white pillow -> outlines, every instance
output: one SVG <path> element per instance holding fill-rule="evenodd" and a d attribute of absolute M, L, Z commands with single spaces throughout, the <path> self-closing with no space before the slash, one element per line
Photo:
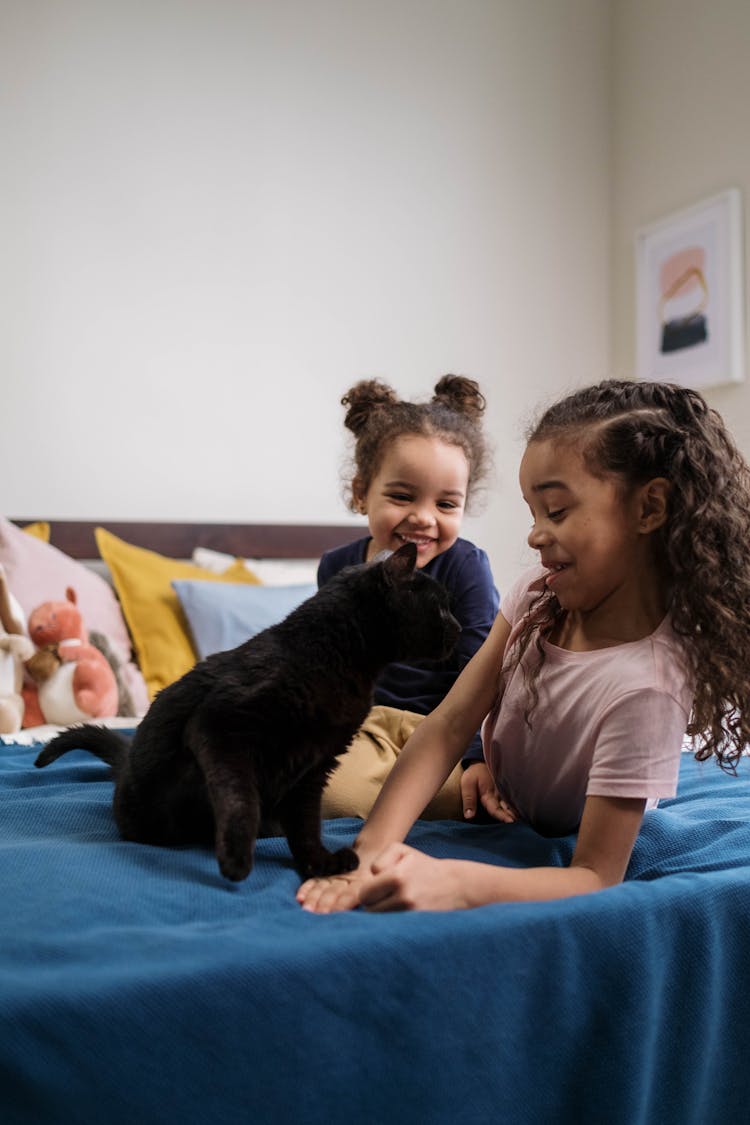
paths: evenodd
<path fill-rule="evenodd" d="M 319 559 L 247 559 L 241 560 L 253 572 L 263 585 L 274 586 L 286 586 L 316 584 Z M 216 573 L 223 573 L 235 560 L 234 556 L 208 548 L 196 547 L 192 554 L 192 560 L 195 564 Z"/>

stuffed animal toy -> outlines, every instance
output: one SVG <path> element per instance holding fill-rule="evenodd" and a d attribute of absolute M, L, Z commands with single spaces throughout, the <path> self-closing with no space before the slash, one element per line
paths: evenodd
<path fill-rule="evenodd" d="M 115 716 L 118 710 L 118 687 L 114 671 L 101 651 L 91 644 L 78 607 L 74 589 L 67 587 L 65 601 L 49 601 L 34 609 L 28 619 L 28 633 L 37 650 L 25 666 L 33 682 L 24 691 L 26 706 L 25 727 L 42 723 L 65 725 L 85 720 Z"/>
<path fill-rule="evenodd" d="M 22 691 L 24 662 L 33 655 L 34 646 L 25 633 L 22 612 L 9 590 L 4 569 L 0 563 L 0 734 L 12 734 L 21 729 L 24 713 L 24 702 Z"/>

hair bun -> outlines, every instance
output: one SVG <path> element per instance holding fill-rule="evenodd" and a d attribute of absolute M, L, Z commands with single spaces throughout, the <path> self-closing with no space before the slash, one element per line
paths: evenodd
<path fill-rule="evenodd" d="M 434 391 L 433 402 L 442 404 L 458 413 L 466 415 L 472 419 L 479 419 L 486 408 L 486 401 L 479 389 L 478 383 L 474 380 L 464 376 L 448 374 L 440 379 L 436 385 Z"/>
<path fill-rule="evenodd" d="M 347 408 L 344 424 L 354 435 L 359 435 L 366 426 L 373 411 L 396 404 L 399 400 L 395 391 L 388 385 L 378 380 L 360 380 L 342 397 L 341 404 Z"/>

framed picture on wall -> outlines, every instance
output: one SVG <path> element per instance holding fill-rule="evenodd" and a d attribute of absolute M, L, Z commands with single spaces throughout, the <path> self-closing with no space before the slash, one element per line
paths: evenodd
<path fill-rule="evenodd" d="M 637 372 L 639 379 L 672 382 L 698 389 L 743 381 L 745 374 L 742 221 L 741 196 L 739 189 L 731 189 L 637 231 Z"/>

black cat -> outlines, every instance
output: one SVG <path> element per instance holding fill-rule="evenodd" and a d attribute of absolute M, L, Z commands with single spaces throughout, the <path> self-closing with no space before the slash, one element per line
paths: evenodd
<path fill-rule="evenodd" d="M 111 765 L 115 777 L 114 816 L 123 839 L 158 845 L 213 843 L 222 873 L 230 880 L 242 880 L 249 874 L 262 819 L 277 821 L 287 838 L 296 867 L 303 876 L 335 874 L 356 868 L 357 856 L 350 847 L 331 853 L 321 843 L 320 801 L 323 787 L 371 707 L 374 682 L 384 667 L 395 660 L 447 658 L 461 629 L 448 607 L 448 595 L 440 584 L 416 569 L 416 546 L 408 543 L 386 559 L 345 569 L 282 621 L 234 649 L 210 656 L 173 684 L 159 692 L 130 742 L 112 731 L 89 723 L 58 734 L 37 757 L 35 765 L 44 767 L 71 749 L 86 749 Z"/>

